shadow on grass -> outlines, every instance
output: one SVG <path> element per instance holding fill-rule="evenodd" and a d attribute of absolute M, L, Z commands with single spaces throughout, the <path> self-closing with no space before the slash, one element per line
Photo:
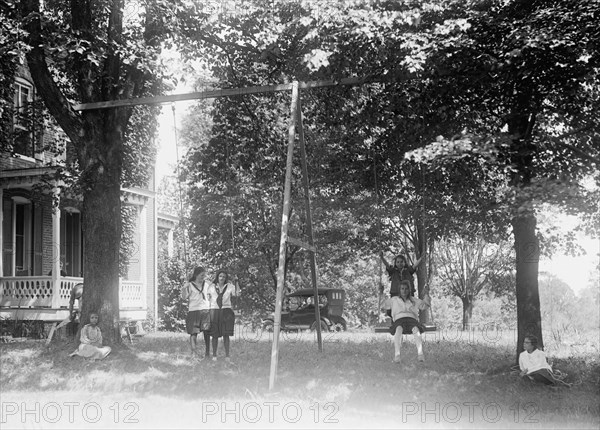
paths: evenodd
<path fill-rule="evenodd" d="M 53 343 L 47 348 L 43 342 L 31 341 L 0 346 L 0 381 L 3 391 L 83 391 L 109 393 L 130 392 L 140 395 L 163 395 L 171 398 L 194 399 L 255 399 L 278 398 L 311 400 L 394 414 L 400 404 L 419 404 L 442 405 L 454 402 L 484 405 L 499 404 L 508 411 L 513 405 L 534 404 L 538 413 L 549 415 L 560 413 L 566 419 L 599 418 L 598 386 L 600 371 L 597 357 L 584 355 L 554 362 L 556 366 L 567 375 L 567 381 L 577 383 L 572 389 L 556 390 L 526 383 L 511 369 L 515 361 L 514 348 L 488 343 L 442 340 L 426 337 L 424 347 L 426 359 L 424 363 L 417 362 L 416 347 L 409 336 L 403 344 L 400 363 L 393 363 L 392 337 L 387 334 L 374 335 L 345 333 L 324 338 L 323 352 L 318 351 L 314 334 L 306 333 L 284 339 L 280 344 L 276 389 L 272 392 L 268 390 L 272 345 L 269 338 L 232 339 L 231 351 L 234 365 L 223 361 L 223 344 L 219 344 L 219 360 L 215 362 L 190 359 L 188 335 L 157 333 L 140 338 L 132 345 L 124 344 L 114 347 L 110 356 L 98 363 L 67 355 L 75 349 L 75 344 L 64 341 Z"/>

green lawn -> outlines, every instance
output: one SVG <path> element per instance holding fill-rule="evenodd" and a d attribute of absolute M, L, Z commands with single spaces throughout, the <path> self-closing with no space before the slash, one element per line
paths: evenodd
<path fill-rule="evenodd" d="M 573 387 L 555 389 L 522 382 L 511 369 L 515 356 L 514 340 L 507 336 L 440 332 L 425 334 L 426 363 L 416 363 L 416 347 L 410 339 L 404 344 L 402 364 L 392 363 L 393 348 L 390 334 L 357 333 L 324 333 L 324 352 L 318 352 L 314 333 L 282 334 L 276 388 L 268 391 L 272 344 L 267 334 L 239 330 L 232 342 L 233 366 L 224 362 L 220 345 L 218 362 L 200 362 L 189 359 L 188 335 L 167 333 L 148 334 L 118 348 L 104 361 L 95 363 L 68 357 L 75 345 L 59 339 L 46 348 L 43 341 L 26 341 L 0 345 L 1 424 L 2 428 L 153 428 L 375 428 L 600 428 L 600 370 L 597 340 L 556 346 L 554 355 L 550 345 L 545 349 Z"/>

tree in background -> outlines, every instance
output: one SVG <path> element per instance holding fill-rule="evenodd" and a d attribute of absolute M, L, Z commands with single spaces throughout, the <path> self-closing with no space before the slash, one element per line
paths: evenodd
<path fill-rule="evenodd" d="M 459 298 L 463 305 L 463 313 L 462 326 L 463 330 L 471 329 L 472 312 L 475 301 L 480 292 L 486 288 L 490 289 L 492 280 L 511 272 L 511 257 L 510 247 L 505 243 L 494 244 L 486 242 L 482 237 L 470 240 L 459 237 L 444 240 L 438 243 L 436 258 L 436 274 L 446 292 Z"/>
<path fill-rule="evenodd" d="M 596 269 L 590 278 L 589 284 L 586 287 L 579 291 L 575 306 L 577 310 L 574 323 L 576 330 L 579 330 L 583 332 L 596 330 L 600 325 L 600 290 L 598 286 L 600 285 L 600 272 Z"/>
<path fill-rule="evenodd" d="M 565 333 L 573 330 L 576 323 L 576 316 L 580 311 L 577 307 L 577 302 L 575 294 L 568 284 L 554 275 L 542 272 L 540 275 L 540 285 L 542 286 L 540 294 L 540 305 L 543 319 L 546 323 L 545 327 L 559 344 L 564 340 L 563 337 Z"/>

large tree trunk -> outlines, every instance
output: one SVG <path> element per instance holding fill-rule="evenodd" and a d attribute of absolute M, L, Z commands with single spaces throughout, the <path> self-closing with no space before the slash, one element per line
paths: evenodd
<path fill-rule="evenodd" d="M 119 318 L 119 255 L 122 225 L 121 220 L 120 180 L 123 134 L 116 118 L 116 112 L 111 112 L 100 119 L 103 126 L 96 128 L 87 145 L 88 151 L 83 152 L 87 156 L 84 183 L 92 183 L 92 187 L 84 189 L 83 202 L 84 254 L 84 280 L 85 284 L 83 300 L 82 323 L 87 323 L 91 312 L 99 313 L 99 324 L 105 340 L 109 343 L 120 342 Z M 101 129 L 109 130 L 105 133 L 99 133 Z"/>
<path fill-rule="evenodd" d="M 526 335 L 535 335 L 538 339 L 538 347 L 543 348 L 540 305 L 538 282 L 539 254 L 539 243 L 535 233 L 536 225 L 536 219 L 533 215 L 528 217 L 517 217 L 512 220 L 513 231 L 515 240 L 516 262 L 516 288 L 518 337 L 517 342 L 517 357 L 523 350 L 523 340 Z"/>
<path fill-rule="evenodd" d="M 471 328 L 472 316 L 472 312 L 474 304 L 474 299 L 473 295 L 467 295 L 460 298 L 463 304 L 463 320 L 462 329 L 463 331 L 472 329 Z"/>

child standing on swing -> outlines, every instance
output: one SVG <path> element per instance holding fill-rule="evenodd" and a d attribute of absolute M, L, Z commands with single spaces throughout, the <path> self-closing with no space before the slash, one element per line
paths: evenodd
<path fill-rule="evenodd" d="M 398 296 L 400 289 L 399 289 L 401 281 L 406 281 L 409 283 L 410 295 L 414 297 L 415 291 L 413 275 L 416 271 L 416 268 L 421 264 L 424 259 L 425 254 L 422 255 L 416 262 L 414 266 L 408 265 L 406 258 L 402 255 L 397 255 L 393 261 L 393 266 L 388 263 L 385 259 L 382 251 L 380 251 L 380 257 L 385 266 L 391 281 L 390 294 L 391 297 Z"/>
<path fill-rule="evenodd" d="M 423 326 L 419 323 L 418 318 L 419 310 L 423 310 L 430 306 L 431 298 L 427 293 L 423 300 L 411 296 L 410 291 L 410 285 L 408 281 L 402 280 L 399 286 L 399 295 L 388 298 L 382 305 L 382 310 L 390 310 L 393 323 L 390 328 L 390 334 L 394 336 L 394 362 L 400 363 L 400 354 L 403 334 L 413 334 L 417 346 L 418 360 L 422 362 L 424 359 L 421 334 L 424 330 Z"/>

